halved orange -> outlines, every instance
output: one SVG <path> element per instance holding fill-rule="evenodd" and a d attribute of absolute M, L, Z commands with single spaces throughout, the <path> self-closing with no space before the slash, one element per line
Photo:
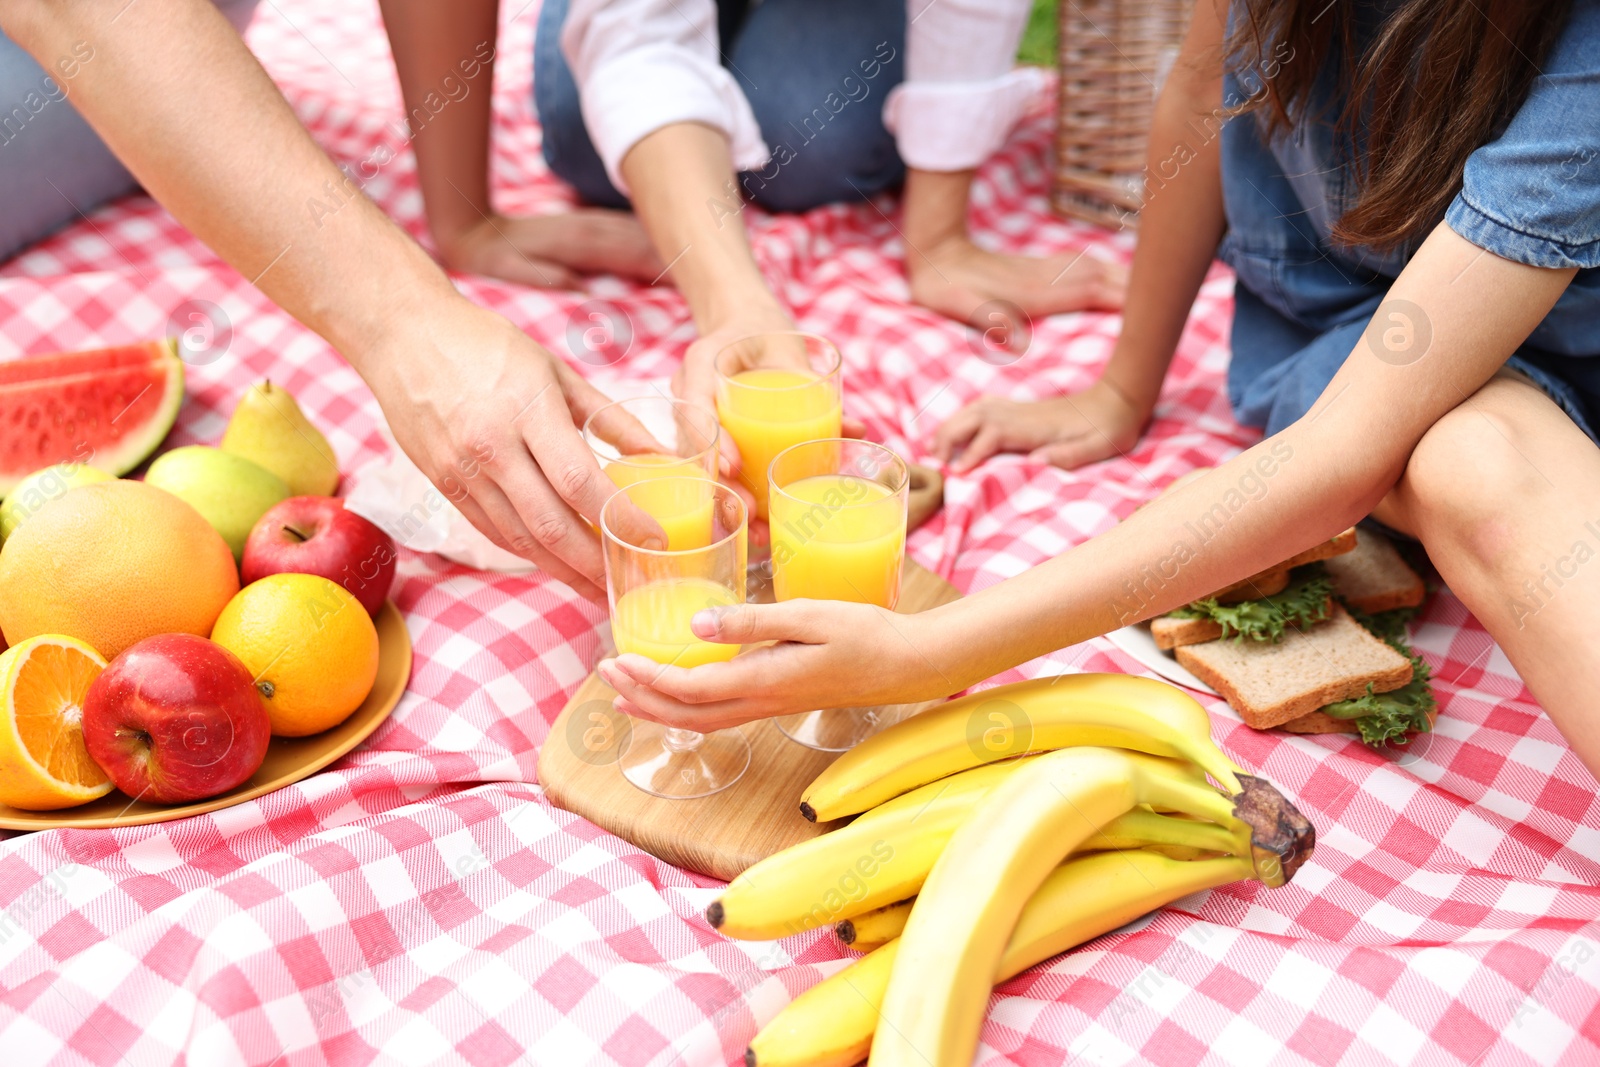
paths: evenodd
<path fill-rule="evenodd" d="M 82 730 L 83 705 L 90 685 L 107 666 L 105 659 L 83 641 L 60 635 L 42 635 L 24 641 L 0 654 L 0 803 L 27 810 L 53 810 L 87 803 L 112 791 L 112 782 L 86 751 Z"/>

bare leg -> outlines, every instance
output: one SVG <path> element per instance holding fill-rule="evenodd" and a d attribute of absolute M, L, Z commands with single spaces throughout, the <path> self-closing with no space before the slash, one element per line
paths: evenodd
<path fill-rule="evenodd" d="M 1503 372 L 1435 424 L 1415 448 L 1401 479 L 1373 514 L 1383 522 L 1419 537 L 1446 582 L 1499 643 L 1531 691 L 1591 770 L 1600 776 L 1600 718 L 1594 699 L 1600 691 L 1600 649 L 1593 637 L 1600 624 L 1600 451 L 1546 395 L 1519 376 Z"/>

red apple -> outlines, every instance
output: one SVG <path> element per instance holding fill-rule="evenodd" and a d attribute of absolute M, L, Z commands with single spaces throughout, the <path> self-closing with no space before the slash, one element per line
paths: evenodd
<path fill-rule="evenodd" d="M 346 509 L 341 497 L 301 496 L 284 500 L 267 511 L 251 531 L 242 555 L 241 578 L 244 585 L 276 573 L 317 574 L 341 585 L 374 617 L 382 606 L 392 585 L 397 555 L 394 540 L 371 521 Z"/>
<path fill-rule="evenodd" d="M 269 714 L 248 670 L 230 651 L 204 638 L 188 634 L 165 634 L 144 639 L 120 653 L 92 683 L 85 697 L 82 726 L 87 752 L 127 796 L 162 803 L 183 803 L 219 795 L 247 781 L 263 763 L 271 733 Z"/>

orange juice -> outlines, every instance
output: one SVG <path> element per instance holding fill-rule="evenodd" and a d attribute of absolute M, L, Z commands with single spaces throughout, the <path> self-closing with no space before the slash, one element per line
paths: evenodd
<path fill-rule="evenodd" d="M 742 462 L 741 479 L 755 498 L 757 516 L 767 516 L 768 469 L 775 455 L 794 444 L 841 435 L 842 406 L 836 377 L 821 377 L 811 372 L 771 368 L 746 370 L 719 384 L 716 404 L 719 419 L 738 447 Z"/>
<path fill-rule="evenodd" d="M 640 654 L 658 663 L 689 667 L 731 659 L 741 646 L 703 641 L 693 634 L 690 625 L 694 613 L 709 607 L 729 606 L 740 602 L 734 592 L 721 584 L 701 578 L 673 578 L 648 583 L 631 590 L 618 599 L 613 610 L 611 623 L 614 641 L 619 652 Z"/>
<path fill-rule="evenodd" d="M 803 478 L 773 491 L 770 520 L 775 595 L 781 601 L 798 598 L 825 599 L 869 603 L 892 609 L 898 600 L 906 531 L 904 498 L 878 482 L 857 476 L 830 474 Z"/>
<path fill-rule="evenodd" d="M 653 483 L 634 490 L 629 498 L 659 523 L 667 536 L 667 550 L 672 551 L 706 547 L 710 544 L 712 532 L 712 494 L 709 476 L 700 461 L 676 456 L 648 453 L 627 456 L 606 464 L 605 472 L 620 489 L 646 482 Z M 662 478 L 697 478 L 707 483 L 704 487 L 683 482 L 657 483 Z"/>

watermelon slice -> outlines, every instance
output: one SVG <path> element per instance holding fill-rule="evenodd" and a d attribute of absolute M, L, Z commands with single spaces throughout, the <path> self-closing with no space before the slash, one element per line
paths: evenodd
<path fill-rule="evenodd" d="M 65 461 L 85 462 L 119 476 L 139 466 L 159 445 L 174 424 L 184 394 L 184 368 L 174 340 L 170 339 L 97 350 L 43 355 L 0 363 L 0 498 L 11 491 L 22 478 L 46 466 Z"/>

